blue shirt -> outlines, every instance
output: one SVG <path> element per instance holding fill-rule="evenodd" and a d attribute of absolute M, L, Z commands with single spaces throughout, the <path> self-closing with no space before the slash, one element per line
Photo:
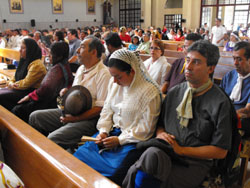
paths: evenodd
<path fill-rule="evenodd" d="M 128 48 L 128 50 L 133 51 L 135 51 L 137 49 L 138 45 L 132 44 L 130 44 Z"/>
<path fill-rule="evenodd" d="M 233 102 L 236 110 L 240 109 L 245 107 L 247 103 L 250 103 L 250 77 L 249 77 L 245 79 L 244 78 L 242 86 L 241 95 L 240 101 L 235 101 Z M 224 89 L 224 90 L 229 97 L 233 89 L 237 82 L 238 76 L 238 74 L 236 70 L 232 70 L 224 76 L 221 82 L 220 87 Z"/>

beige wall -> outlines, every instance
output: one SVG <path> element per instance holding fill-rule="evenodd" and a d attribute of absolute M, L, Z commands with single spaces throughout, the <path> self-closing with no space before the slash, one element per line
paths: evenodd
<path fill-rule="evenodd" d="M 201 1 L 199 0 L 183 0 L 183 19 L 186 19 L 186 23 L 182 25 L 190 29 L 194 30 L 194 29 L 199 27 L 200 25 L 200 13 Z"/>
<path fill-rule="evenodd" d="M 153 1 L 153 4 L 155 0 L 145 0 L 141 0 L 141 19 L 144 19 L 144 23 L 141 24 L 141 28 L 146 28 L 152 24 L 151 21 L 152 23 L 152 18 L 151 16 L 152 12 L 151 8 L 152 2 Z"/>
<path fill-rule="evenodd" d="M 145 28 L 149 26 L 162 27 L 164 24 L 164 15 L 169 14 L 181 14 L 183 15 L 183 19 L 186 19 L 186 23 L 183 23 L 183 26 L 185 26 L 188 28 L 194 29 L 198 27 L 199 27 L 200 21 L 200 11 L 201 1 L 199 0 L 183 0 L 183 8 L 164 9 L 166 0 L 142 0 L 141 8 L 142 12 L 142 19 L 144 19 L 144 24 L 142 24 L 142 28 Z"/>

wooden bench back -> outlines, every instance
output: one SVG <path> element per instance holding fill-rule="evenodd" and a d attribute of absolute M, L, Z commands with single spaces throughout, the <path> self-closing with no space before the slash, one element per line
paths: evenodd
<path fill-rule="evenodd" d="M 168 62 L 168 63 L 173 64 L 176 59 L 179 59 L 176 57 L 166 57 L 166 58 Z M 140 56 L 142 60 L 143 61 L 144 61 L 151 57 L 151 55 L 147 54 L 140 54 Z"/>
<path fill-rule="evenodd" d="M 2 139 L 2 144 L 6 163 L 12 168 L 25 184 L 27 188 L 60 188 L 89 188 L 106 187 L 115 188 L 120 187 L 97 172 L 54 143 L 27 124 L 21 120 L 0 105 L 0 128 Z"/>
<path fill-rule="evenodd" d="M 220 51 L 220 56 L 232 57 L 233 55 L 233 53 L 229 51 L 222 51 L 221 53 Z"/>
<path fill-rule="evenodd" d="M 185 56 L 184 52 L 181 52 L 173 50 L 164 50 L 164 56 L 171 57 L 182 58 L 186 57 Z"/>
<path fill-rule="evenodd" d="M 0 57 L 5 58 L 12 59 L 10 60 L 15 60 L 19 61 L 20 59 L 20 52 L 17 50 L 10 49 L 4 48 L 0 48 Z M 3 62 L 2 60 L 1 62 Z"/>
<path fill-rule="evenodd" d="M 234 69 L 234 61 L 232 57 L 226 56 L 221 56 L 216 67 L 214 72 L 214 76 L 213 76 L 216 83 L 219 84 L 222 79 L 226 73 Z M 175 51 L 166 50 L 164 51 L 168 53 L 166 54 L 171 56 L 166 56 L 168 62 L 172 64 L 173 64 L 176 59 L 180 58 L 182 58 L 177 56 L 182 53 L 184 54 L 183 52 L 179 52 Z M 144 61 L 152 56 L 146 54 L 140 54 L 141 59 Z"/>

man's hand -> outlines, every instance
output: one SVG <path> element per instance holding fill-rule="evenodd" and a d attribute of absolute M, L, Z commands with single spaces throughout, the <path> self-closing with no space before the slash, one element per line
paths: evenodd
<path fill-rule="evenodd" d="M 218 43 L 216 44 L 220 43 L 221 39 L 219 39 L 216 43 Z"/>
<path fill-rule="evenodd" d="M 30 97 L 28 95 L 24 97 L 17 102 L 19 104 L 21 104 L 22 103 L 30 100 Z"/>
<path fill-rule="evenodd" d="M 110 148 L 108 149 L 114 148 L 120 144 L 119 141 L 118 137 L 116 136 L 110 136 L 112 137 L 108 137 L 102 140 L 102 142 L 105 148 Z"/>
<path fill-rule="evenodd" d="M 60 93 L 60 97 L 62 97 L 68 90 L 68 88 L 64 88 L 62 89 L 61 89 Z"/>
<path fill-rule="evenodd" d="M 158 133 L 156 138 L 158 138 L 164 140 L 169 143 L 172 147 L 175 153 L 179 155 L 182 155 L 182 150 L 183 148 L 179 145 L 175 139 L 175 136 L 172 135 L 165 132 L 161 132 L 159 133 Z"/>
<path fill-rule="evenodd" d="M 66 114 L 65 117 L 61 116 L 60 119 L 61 122 L 65 124 L 71 122 L 71 123 L 74 122 L 78 122 L 78 118 L 75 116 L 69 115 L 71 114 Z"/>
<path fill-rule="evenodd" d="M 158 134 L 157 135 L 156 139 L 157 138 L 164 140 L 170 144 L 170 145 L 174 144 L 175 138 L 174 136 L 169 134 L 165 132 L 162 132 Z"/>
<path fill-rule="evenodd" d="M 101 146 L 103 146 L 103 139 L 107 138 L 108 136 L 108 134 L 103 132 L 103 133 L 98 134 L 96 138 L 99 140 L 95 142 L 97 144 Z"/>

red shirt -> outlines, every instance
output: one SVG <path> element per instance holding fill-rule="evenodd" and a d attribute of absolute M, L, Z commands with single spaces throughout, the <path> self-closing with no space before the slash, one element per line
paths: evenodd
<path fill-rule="evenodd" d="M 178 37 L 177 34 L 174 38 L 175 41 L 181 41 L 185 40 L 185 37 L 184 36 L 180 37 Z"/>
<path fill-rule="evenodd" d="M 122 36 L 121 34 L 119 35 L 121 40 L 127 42 L 131 42 L 131 37 L 127 34 L 124 35 L 126 36 Z"/>

